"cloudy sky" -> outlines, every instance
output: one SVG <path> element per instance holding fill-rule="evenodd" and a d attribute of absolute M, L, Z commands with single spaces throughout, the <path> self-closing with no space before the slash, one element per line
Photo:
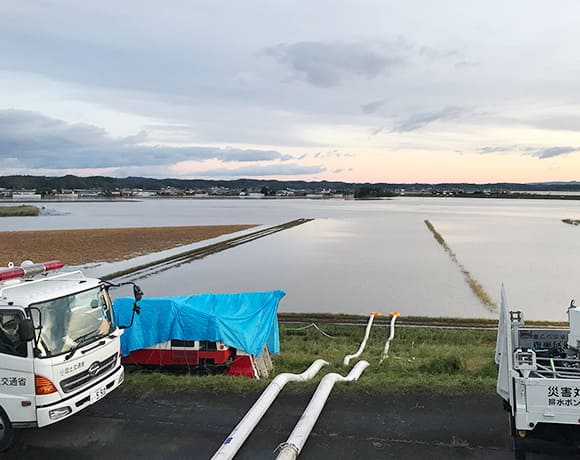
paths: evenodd
<path fill-rule="evenodd" d="M 0 175 L 19 174 L 136 176 L 198 178 L 260 178 L 386 182 L 472 182 L 580 180 L 580 3 L 575 0 L 551 2 L 528 0 L 469 2 L 463 1 L 315 0 L 247 1 L 141 0 L 82 2 L 75 0 L 3 0 L 0 4 Z"/>

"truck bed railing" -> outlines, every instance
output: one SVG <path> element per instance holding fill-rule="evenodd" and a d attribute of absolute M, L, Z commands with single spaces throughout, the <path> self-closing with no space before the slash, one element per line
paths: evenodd
<path fill-rule="evenodd" d="M 514 354 L 514 368 L 520 371 L 524 377 L 530 377 L 548 379 L 580 379 L 580 360 L 573 358 L 561 358 L 555 357 L 551 358 L 543 357 L 538 357 L 534 351 L 530 350 L 517 350 Z"/>
<path fill-rule="evenodd" d="M 537 358 L 537 363 L 538 369 L 530 374 L 537 374 L 538 377 L 549 378 L 580 379 L 580 360 L 565 358 Z"/>

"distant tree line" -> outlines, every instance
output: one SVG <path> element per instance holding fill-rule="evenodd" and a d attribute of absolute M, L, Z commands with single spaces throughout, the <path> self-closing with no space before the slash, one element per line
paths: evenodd
<path fill-rule="evenodd" d="M 487 190 L 496 193 L 511 191 L 580 191 L 580 182 L 548 182 L 529 184 L 507 183 L 474 184 L 466 183 L 442 183 L 438 184 L 418 183 L 413 184 L 399 183 L 354 183 L 335 181 L 312 181 L 243 179 L 229 180 L 183 179 L 172 178 L 158 179 L 139 177 L 118 178 L 102 176 L 81 177 L 73 175 L 67 175 L 59 177 L 43 176 L 13 175 L 15 176 L 0 176 L 0 188 L 19 190 L 35 189 L 39 193 L 49 193 L 54 190 L 71 189 L 95 189 L 103 191 L 111 191 L 123 189 L 139 189 L 155 191 L 170 187 L 181 189 L 200 190 L 216 187 L 225 187 L 234 189 L 263 191 L 267 196 L 284 189 L 319 191 L 324 190 L 331 190 L 337 193 L 350 193 L 362 198 L 378 197 L 396 193 L 403 189 L 407 192 L 446 191 L 469 193 L 475 193 Z"/>
<path fill-rule="evenodd" d="M 388 197 L 396 195 L 392 190 L 381 187 L 375 186 L 364 186 L 356 188 L 354 194 L 354 198 L 363 199 L 379 198 L 384 197 Z"/>
<path fill-rule="evenodd" d="M 208 189 L 212 187 L 221 187 L 234 188 L 242 190 L 261 190 L 267 194 L 288 188 L 309 190 L 316 189 L 331 189 L 345 192 L 352 190 L 353 184 L 343 182 L 323 181 L 314 182 L 302 181 L 289 181 L 246 179 L 229 180 L 179 179 L 174 178 L 158 179 L 139 177 L 133 177 L 119 178 L 100 176 L 81 177 L 72 175 L 68 175 L 60 177 L 15 175 L 13 176 L 0 176 L 0 188 L 19 190 L 36 189 L 39 193 L 65 189 L 96 189 L 101 190 L 138 189 L 157 191 L 169 187 L 181 189 Z"/>

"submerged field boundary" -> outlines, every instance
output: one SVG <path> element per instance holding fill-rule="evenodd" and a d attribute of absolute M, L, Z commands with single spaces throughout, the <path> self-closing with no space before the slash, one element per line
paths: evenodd
<path fill-rule="evenodd" d="M 425 220 L 424 223 L 431 232 L 436 240 L 443 248 L 453 262 L 460 270 L 473 293 L 480 301 L 485 308 L 494 313 L 498 311 L 498 308 L 484 288 L 459 261 L 456 255 L 446 242 L 441 234 L 437 231 L 429 220 Z"/>
<path fill-rule="evenodd" d="M 101 278 L 105 280 L 110 280 L 124 276 L 155 268 L 161 271 L 168 269 L 178 264 L 204 258 L 209 255 L 217 253 L 273 234 L 315 220 L 306 218 L 300 218 L 288 222 L 263 229 L 247 234 L 229 239 L 203 247 L 190 250 L 154 261 L 104 275 Z"/>
<path fill-rule="evenodd" d="M 0 217 L 6 217 L 29 216 L 38 216 L 40 212 L 39 208 L 35 206 L 28 205 L 10 206 L 4 206 L 0 205 Z"/>

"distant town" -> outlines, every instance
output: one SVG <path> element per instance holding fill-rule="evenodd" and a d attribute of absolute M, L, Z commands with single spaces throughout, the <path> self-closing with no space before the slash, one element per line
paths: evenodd
<path fill-rule="evenodd" d="M 546 182 L 531 184 L 505 183 L 476 184 L 462 183 L 429 184 L 355 183 L 324 181 L 313 182 L 244 179 L 230 180 L 174 179 L 155 179 L 138 177 L 118 178 L 97 176 L 91 177 L 82 177 L 69 175 L 60 177 L 40 176 L 0 176 L 0 200 L 9 201 L 124 199 L 138 199 L 162 197 L 183 198 L 298 198 L 376 199 L 398 196 L 488 197 L 505 198 L 529 198 L 580 199 L 580 182 Z"/>

